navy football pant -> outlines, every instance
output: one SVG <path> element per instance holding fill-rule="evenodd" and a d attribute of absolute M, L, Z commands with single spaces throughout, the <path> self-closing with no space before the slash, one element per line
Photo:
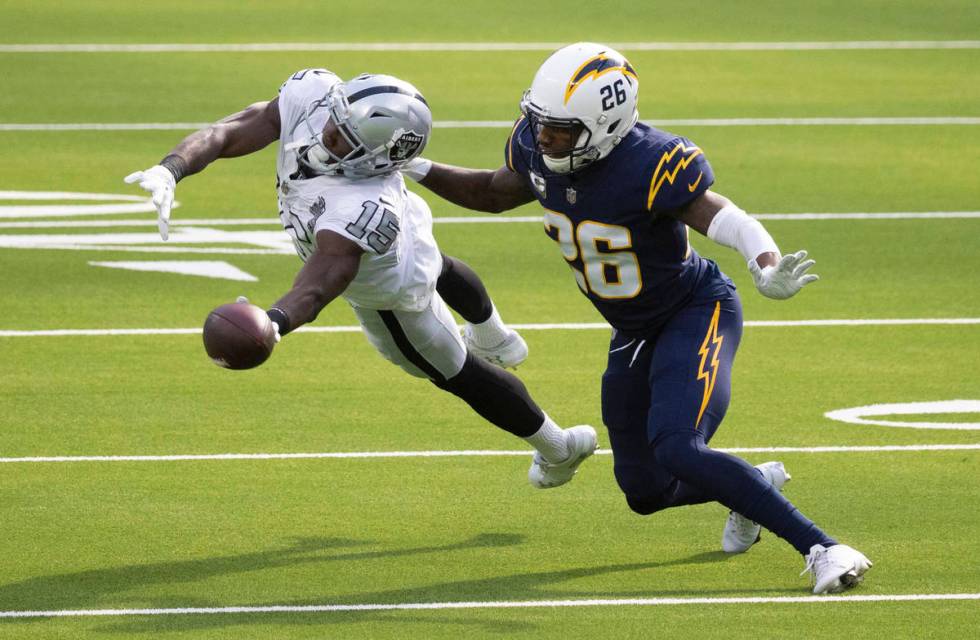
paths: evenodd
<path fill-rule="evenodd" d="M 767 482 L 758 470 L 739 458 L 706 447 L 726 413 L 730 398 L 732 365 L 741 338 L 742 318 L 740 301 L 734 291 L 728 299 L 692 305 L 681 310 L 656 335 L 647 340 L 629 338 L 614 333 L 602 386 L 603 419 L 608 429 L 613 454 L 615 477 L 632 511 L 646 515 L 671 507 L 716 501 L 771 530 L 806 555 L 813 544 L 836 544 Z"/>

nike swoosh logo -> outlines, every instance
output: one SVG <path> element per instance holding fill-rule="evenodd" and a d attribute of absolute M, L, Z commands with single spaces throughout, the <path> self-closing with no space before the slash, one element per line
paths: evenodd
<path fill-rule="evenodd" d="M 703 176 L 703 172 L 700 172 L 698 177 L 694 183 L 689 183 L 688 187 L 689 191 L 693 193 L 697 188 Z"/>

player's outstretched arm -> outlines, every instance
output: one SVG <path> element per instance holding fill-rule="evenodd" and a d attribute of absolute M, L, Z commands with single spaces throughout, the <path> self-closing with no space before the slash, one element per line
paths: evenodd
<path fill-rule="evenodd" d="M 140 187 L 151 193 L 151 199 L 158 214 L 158 225 L 162 239 L 166 240 L 168 235 L 170 212 L 173 202 L 176 183 L 184 177 L 198 172 L 218 158 L 240 156 L 260 150 L 278 138 L 280 117 L 277 98 L 270 101 L 256 103 L 186 137 L 157 165 L 145 170 L 132 173 L 123 180 L 127 183 L 138 183 Z"/>
<path fill-rule="evenodd" d="M 818 280 L 819 276 L 806 272 L 816 261 L 806 259 L 808 253 L 804 250 L 781 256 L 777 245 L 761 223 L 750 216 L 725 197 L 710 191 L 706 192 L 674 213 L 675 217 L 720 244 L 738 250 L 746 260 L 756 286 L 763 295 L 775 299 L 785 299 L 793 296 L 808 283 Z"/>
<path fill-rule="evenodd" d="M 495 171 L 472 169 L 437 163 L 418 157 L 403 168 L 404 175 L 418 182 L 444 199 L 466 208 L 485 212 L 498 213 L 509 210 L 534 200 L 534 194 L 523 177 L 504 166 Z"/>
<path fill-rule="evenodd" d="M 277 322 L 281 336 L 302 325 L 313 321 L 324 307 L 344 292 L 350 283 L 357 275 L 363 249 L 352 241 L 332 231 L 322 229 L 316 234 L 317 249 L 300 270 L 290 291 L 280 298 L 268 312 L 271 319 Z"/>

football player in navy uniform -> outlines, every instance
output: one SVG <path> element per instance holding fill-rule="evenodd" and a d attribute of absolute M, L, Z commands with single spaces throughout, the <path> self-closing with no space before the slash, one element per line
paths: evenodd
<path fill-rule="evenodd" d="M 781 462 L 768 462 L 757 467 L 707 446 L 729 405 L 731 369 L 742 331 L 742 311 L 736 288 L 715 263 L 695 253 L 688 241 L 689 228 L 743 254 L 760 293 L 774 299 L 790 298 L 818 276 L 806 273 L 813 263 L 804 250 L 783 256 L 762 225 L 725 197 L 710 190 L 715 177 L 702 149 L 691 141 L 637 122 L 638 75 L 624 56 L 607 46 L 582 42 L 559 49 L 542 64 L 521 101 L 522 116 L 514 125 L 505 148 L 505 165 L 495 171 L 464 169 L 417 158 L 402 171 L 445 199 L 474 210 L 501 212 L 537 199 L 544 209 L 544 230 L 556 242 L 580 289 L 613 327 L 606 370 L 602 379 L 602 411 L 614 456 L 614 474 L 631 510 L 646 515 L 671 507 L 717 501 L 731 509 L 722 534 L 722 548 L 729 553 L 745 552 L 758 540 L 763 526 L 795 546 L 814 575 L 814 593 L 836 592 L 857 584 L 872 563 L 861 553 L 827 535 L 781 495 L 780 489 L 790 477 Z"/>
<path fill-rule="evenodd" d="M 535 450 L 527 479 L 537 488 L 557 487 L 571 480 L 580 464 L 596 450 L 596 431 L 588 424 L 562 429 L 540 409 L 519 379 L 501 367 L 518 365 L 528 354 L 523 339 L 503 323 L 478 276 L 461 261 L 441 254 L 433 236 L 431 210 L 421 197 L 408 191 L 398 170 L 421 153 L 431 133 L 432 118 L 428 103 L 414 85 L 389 75 L 363 74 L 345 82 L 326 69 L 305 69 L 288 77 L 273 100 L 260 102 L 186 137 L 157 165 L 124 178 L 151 192 L 162 237 L 166 241 L 176 182 L 203 169 L 217 159 L 251 154 L 278 140 L 276 188 L 282 224 L 303 263 L 290 290 L 267 312 L 281 336 L 313 320 L 326 305 L 341 295 L 351 305 L 369 341 L 381 355 L 411 375 L 431 380 L 436 386 L 461 398 L 486 420 L 528 442 Z M 468 321 L 461 337 L 450 307 Z"/>

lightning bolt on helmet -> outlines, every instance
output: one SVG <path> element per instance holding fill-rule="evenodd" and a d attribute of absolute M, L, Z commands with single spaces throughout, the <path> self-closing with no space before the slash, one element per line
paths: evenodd
<path fill-rule="evenodd" d="M 391 173 L 421 154 L 430 136 L 432 127 L 432 115 L 427 103 L 422 95 L 412 84 L 389 75 L 363 74 L 349 81 L 336 84 L 324 98 L 312 104 L 305 118 L 313 142 L 298 159 L 315 173 L 324 175 L 341 174 L 355 179 Z M 343 157 L 337 156 L 323 145 L 322 130 L 315 130 L 310 117 L 320 109 L 327 109 L 331 120 L 335 123 L 340 133 L 353 149 Z"/>
<path fill-rule="evenodd" d="M 538 70 L 529 89 L 525 92 L 521 101 L 521 111 L 532 126 L 532 154 L 540 158 L 546 168 L 556 173 L 571 173 L 607 156 L 638 121 L 637 99 L 638 93 L 638 78 L 636 72 L 624 56 L 611 48 L 600 44 L 583 42 L 566 46 L 552 53 Z M 542 126 L 558 128 L 582 128 L 572 151 L 559 157 L 544 154 L 538 146 L 537 135 Z"/>

